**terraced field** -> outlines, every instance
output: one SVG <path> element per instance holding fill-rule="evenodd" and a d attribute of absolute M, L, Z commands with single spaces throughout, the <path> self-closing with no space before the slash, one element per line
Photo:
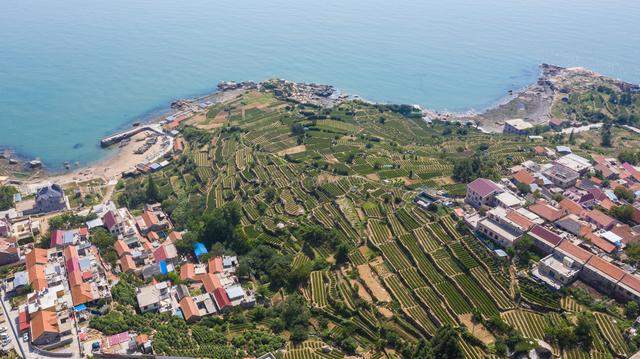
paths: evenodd
<path fill-rule="evenodd" d="M 545 325 L 561 318 L 552 315 L 526 310 L 523 304 L 545 304 L 551 312 L 578 312 L 584 308 L 574 301 L 554 295 L 519 277 L 516 284 L 522 296 L 515 296 L 507 265 L 479 240 L 463 230 L 446 209 L 424 210 L 412 202 L 422 186 L 454 192 L 464 185 L 453 184 L 451 178 L 454 163 L 473 154 L 480 145 L 488 145 L 485 155 L 496 160 L 497 170 L 505 170 L 518 161 L 535 156 L 533 146 L 551 144 L 483 134 L 471 128 L 436 122 L 430 125 L 418 119 L 406 117 L 391 109 L 358 102 L 346 102 L 330 110 L 281 100 L 269 92 L 251 91 L 216 109 L 214 117 L 225 112 L 223 127 L 210 128 L 205 125 L 180 128 L 187 143 L 183 156 L 173 161 L 177 164 L 153 175 L 161 189 L 165 189 L 176 226 L 182 229 L 193 228 L 185 219 L 191 211 L 199 213 L 237 202 L 241 210 L 240 228 L 249 245 L 266 245 L 284 257 L 287 267 L 281 273 L 306 270 L 306 276 L 292 288 L 278 288 L 272 295 L 279 298 L 296 291 L 303 294 L 317 319 L 329 324 L 327 343 L 316 341 L 285 347 L 283 358 L 342 358 L 342 351 L 335 350 L 325 353 L 321 348 L 326 344 L 337 346 L 345 322 L 351 323 L 348 329 L 362 352 L 379 358 L 376 343 L 382 343 L 380 327 L 395 331 L 405 343 L 415 343 L 422 338 L 430 338 L 442 324 L 462 325 L 460 315 L 478 311 L 484 319 L 499 315 L 526 338 L 543 338 Z M 590 351 L 594 357 L 611 352 L 623 356 L 628 350 L 621 334 L 606 316 L 597 314 L 598 336 L 604 344 Z M 312 225 L 335 237 L 335 243 L 310 243 L 301 229 Z M 470 358 L 490 357 L 489 351 L 461 339 L 462 350 Z M 251 279 L 255 288 L 265 289 L 270 285 L 257 276 Z M 591 354 L 579 350 L 570 352 L 569 358 Z M 312 334 L 320 338 L 320 330 Z"/>

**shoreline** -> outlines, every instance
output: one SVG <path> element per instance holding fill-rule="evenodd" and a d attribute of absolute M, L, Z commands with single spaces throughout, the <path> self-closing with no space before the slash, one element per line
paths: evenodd
<path fill-rule="evenodd" d="M 424 119 L 458 122 L 473 122 L 484 132 L 499 132 L 501 127 L 500 122 L 505 119 L 504 108 L 525 102 L 532 107 L 523 113 L 532 117 L 523 117 L 535 124 L 540 124 L 551 118 L 549 110 L 557 94 L 553 82 L 559 78 L 577 75 L 597 78 L 605 76 L 582 67 L 562 67 L 543 63 L 538 66 L 539 70 L 537 80 L 517 90 L 509 90 L 507 94 L 482 111 L 473 110 L 458 112 L 440 111 L 416 105 L 422 112 Z M 30 172 L 34 178 L 16 179 L 22 183 L 30 183 L 46 181 L 60 181 L 64 183 L 101 178 L 108 182 L 115 178 L 119 178 L 123 173 L 135 167 L 134 160 L 141 164 L 140 156 L 132 158 L 130 145 L 122 148 L 112 145 L 103 150 L 112 152 L 94 162 L 85 164 L 70 170 L 52 170 L 46 166 L 36 169 L 26 169 L 26 162 L 31 161 L 15 153 L 10 158 L 18 158 L 24 162 L 18 170 L 3 165 L 0 172 L 9 169 L 9 178 L 19 173 L 24 175 L 24 171 Z M 120 127 L 114 133 L 131 129 L 133 124 L 145 125 L 165 123 L 171 116 L 185 111 L 192 114 L 207 110 L 198 108 L 199 103 L 205 102 L 218 103 L 223 102 L 245 90 L 244 86 L 228 88 L 220 87 L 210 92 L 172 101 L 167 105 L 155 108 Z M 333 88 L 343 99 L 358 100 L 376 104 L 392 104 L 388 103 L 370 101 L 357 95 L 352 95 L 338 89 Z M 621 80 L 609 78 L 616 82 L 629 84 Z M 278 81 L 287 81 L 276 79 L 270 79 Z"/>

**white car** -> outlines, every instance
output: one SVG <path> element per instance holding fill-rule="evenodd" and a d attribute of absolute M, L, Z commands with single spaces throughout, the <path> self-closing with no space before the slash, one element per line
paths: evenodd
<path fill-rule="evenodd" d="M 28 342 L 29 340 L 29 336 L 27 332 L 25 332 L 22 337 L 22 338 L 24 342 Z"/>

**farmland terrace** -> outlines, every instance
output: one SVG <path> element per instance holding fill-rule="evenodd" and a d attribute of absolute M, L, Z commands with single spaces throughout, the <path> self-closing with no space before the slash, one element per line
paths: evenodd
<path fill-rule="evenodd" d="M 371 104 L 347 99 L 331 108 L 286 101 L 265 90 L 249 90 L 230 101 L 210 107 L 205 114 L 184 121 L 179 128 L 186 147 L 167 167 L 151 175 L 159 196 L 177 228 L 190 230 L 179 247 L 189 248 L 189 241 L 202 241 L 215 252 L 234 252 L 240 256 L 240 276 L 262 294 L 262 302 L 277 306 L 288 298 L 302 297 L 313 316 L 303 331 L 270 321 L 262 311 L 252 310 L 245 325 L 239 319 L 226 330 L 230 339 L 250 330 L 263 330 L 285 338 L 284 358 L 339 358 L 351 353 L 368 353 L 374 358 L 402 358 L 434 335 L 445 324 L 459 329 L 454 332 L 466 357 L 477 358 L 505 355 L 506 351 L 530 348 L 531 340 L 545 339 L 547 327 L 569 327 L 586 307 L 532 281 L 520 279 L 511 273 L 509 259 L 499 258 L 459 222 L 444 205 L 423 209 L 413 201 L 424 187 L 455 198 L 464 194 L 465 185 L 452 179 L 455 163 L 474 156 L 496 174 L 537 155 L 534 146 L 551 146 L 547 139 L 535 142 L 525 137 L 484 134 L 468 126 L 438 121 L 427 123 L 410 107 Z M 601 313 L 594 316 L 589 346 L 564 347 L 552 342 L 552 354 L 572 358 L 623 356 L 630 351 L 613 319 L 620 320 L 620 313 Z M 133 209 L 142 205 L 149 177 L 137 177 L 120 182 L 115 199 Z M 232 236 L 208 230 L 207 213 L 234 213 L 238 216 Z M 165 343 L 157 354 L 180 355 L 188 352 Z M 189 355 L 206 355 L 195 347 L 190 348 Z"/>

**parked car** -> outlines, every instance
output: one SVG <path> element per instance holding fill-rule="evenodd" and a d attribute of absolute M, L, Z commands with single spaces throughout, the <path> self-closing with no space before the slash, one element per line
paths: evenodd
<path fill-rule="evenodd" d="M 25 332 L 22 337 L 22 338 L 24 342 L 28 342 L 29 341 L 29 337 L 28 332 Z"/>

